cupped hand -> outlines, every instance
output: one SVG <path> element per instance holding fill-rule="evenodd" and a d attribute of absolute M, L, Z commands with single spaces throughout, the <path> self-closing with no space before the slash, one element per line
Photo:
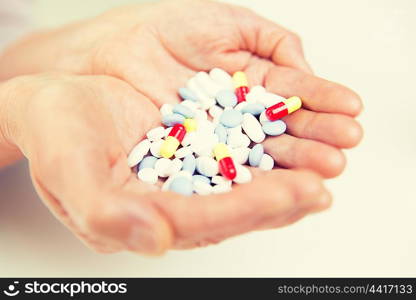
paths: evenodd
<path fill-rule="evenodd" d="M 40 196 L 55 215 L 89 246 L 101 252 L 113 252 L 123 250 L 151 254 L 159 254 L 171 248 L 181 249 L 216 243 L 232 236 L 255 230 L 280 227 L 292 223 L 307 214 L 325 209 L 330 203 L 331 197 L 322 184 L 322 179 L 310 171 L 278 169 L 266 172 L 256 172 L 252 183 L 237 186 L 228 194 L 188 197 L 168 192 L 162 192 L 154 186 L 139 181 L 127 164 L 127 154 L 145 135 L 147 131 L 160 124 L 160 115 L 156 106 L 145 96 L 139 93 L 126 83 L 115 78 L 103 76 L 72 76 L 60 74 L 46 74 L 43 75 L 19 77 L 0 85 L 1 112 L 7 122 L 1 123 L 0 129 L 9 143 L 17 146 L 28 159 L 33 182 Z"/>
<path fill-rule="evenodd" d="M 96 18 L 49 32 L 36 34 L 13 47 L 3 57 L 3 66 L 0 77 L 9 77 L 16 74 L 49 70 L 62 70 L 82 74 L 110 75 L 125 81 L 156 104 L 178 102 L 177 89 L 185 84 L 186 80 L 198 71 L 220 67 L 231 73 L 238 70 L 246 71 L 251 85 L 262 84 L 270 91 L 286 97 L 297 95 L 303 99 L 304 108 L 296 113 L 285 118 L 288 126 L 287 134 L 266 140 L 265 148 L 276 160 L 278 165 L 285 168 L 308 168 L 326 177 L 333 177 L 341 173 L 345 165 L 345 157 L 340 149 L 354 147 L 362 137 L 361 127 L 354 119 L 362 109 L 361 101 L 357 94 L 343 86 L 314 76 L 304 57 L 300 41 L 297 35 L 255 14 L 247 9 L 217 2 L 193 1 L 166 1 L 154 4 L 125 7 L 111 11 Z"/>

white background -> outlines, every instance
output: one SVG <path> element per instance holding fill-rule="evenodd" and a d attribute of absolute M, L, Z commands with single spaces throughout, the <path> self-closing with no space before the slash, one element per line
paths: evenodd
<path fill-rule="evenodd" d="M 149 258 L 126 253 L 113 255 L 98 255 L 87 249 L 51 216 L 35 194 L 23 163 L 0 173 L 0 276 L 262 276 L 416 276 L 416 218 L 415 174 L 416 170 L 416 136 L 414 123 L 416 119 L 415 64 L 416 48 L 416 1 L 392 1 L 315 1 L 300 0 L 290 1 L 232 1 L 250 7 L 259 13 L 297 32 L 302 36 L 307 56 L 317 75 L 345 84 L 356 90 L 364 99 L 365 111 L 360 118 L 365 129 L 365 138 L 359 147 L 346 153 L 350 162 L 343 176 L 328 182 L 335 198 L 334 206 L 327 212 L 309 217 L 290 227 L 271 231 L 254 233 L 232 239 L 217 246 L 182 252 L 171 252 L 162 258 Z M 52 26 L 96 14 L 112 6 L 135 1 L 97 0 L 78 0 L 66 1 L 38 0 L 35 9 L 35 18 L 38 26 Z"/>

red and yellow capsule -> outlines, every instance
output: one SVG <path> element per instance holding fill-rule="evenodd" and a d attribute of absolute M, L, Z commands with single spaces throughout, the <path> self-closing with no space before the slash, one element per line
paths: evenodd
<path fill-rule="evenodd" d="M 235 95 L 236 93 L 238 103 L 245 101 L 246 101 L 246 95 L 248 94 L 249 90 L 247 78 L 245 73 L 241 71 L 238 71 L 233 74 L 233 79 L 235 87 Z"/>
<path fill-rule="evenodd" d="M 214 153 L 215 157 L 218 162 L 219 166 L 219 170 L 222 175 L 226 178 L 230 180 L 232 180 L 236 177 L 237 173 L 233 160 L 226 145 L 222 143 L 218 143 L 214 148 Z"/>
<path fill-rule="evenodd" d="M 182 141 L 185 136 L 186 132 L 184 125 L 180 124 L 175 124 L 166 138 L 160 149 L 160 155 L 165 158 L 169 158 L 173 156 Z"/>
<path fill-rule="evenodd" d="M 293 96 L 274 105 L 266 109 L 265 114 L 268 120 L 271 121 L 275 121 L 297 110 L 302 106 L 302 102 L 300 98 L 296 96 Z"/>

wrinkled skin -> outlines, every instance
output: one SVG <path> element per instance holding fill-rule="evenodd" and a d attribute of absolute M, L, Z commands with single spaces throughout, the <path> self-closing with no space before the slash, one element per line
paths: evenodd
<path fill-rule="evenodd" d="M 346 161 L 340 148 L 351 148 L 361 140 L 361 126 L 353 119 L 361 110 L 361 102 L 358 96 L 346 87 L 315 77 L 304 59 L 300 42 L 296 35 L 244 8 L 206 1 L 169 1 L 155 4 L 120 8 L 93 19 L 52 31 L 34 34 L 11 47 L 0 60 L 0 78 L 47 71 L 63 71 L 89 76 L 77 76 L 54 73 L 16 78 L 0 86 L 6 113 L 2 127 L 8 157 L 17 157 L 18 147 L 29 160 L 32 177 L 39 194 L 54 214 L 92 248 L 102 252 L 126 250 L 150 254 L 159 254 L 170 248 L 187 248 L 215 243 L 232 236 L 255 230 L 280 227 L 294 222 L 309 213 L 320 211 L 329 206 L 331 198 L 322 183 L 322 177 L 334 177 L 342 172 Z M 283 168 L 264 173 L 256 170 L 253 182 L 235 187 L 231 193 L 221 195 L 184 197 L 159 191 L 138 181 L 126 164 L 126 155 L 146 132 L 161 122 L 158 108 L 161 104 L 179 102 L 176 92 L 194 72 L 220 67 L 229 72 L 245 70 L 251 85 L 262 84 L 270 91 L 286 96 L 298 95 L 304 100 L 304 108 L 284 119 L 288 125 L 288 134 L 268 139 L 264 143 L 266 149 Z"/>

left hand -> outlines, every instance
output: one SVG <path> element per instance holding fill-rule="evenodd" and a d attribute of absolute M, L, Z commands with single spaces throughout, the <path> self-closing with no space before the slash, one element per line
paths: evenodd
<path fill-rule="evenodd" d="M 266 89 L 286 97 L 294 95 L 300 96 L 304 102 L 304 109 L 285 118 L 288 126 L 287 134 L 265 141 L 266 150 L 277 160 L 279 166 L 287 168 L 308 168 L 326 177 L 334 177 L 341 173 L 345 165 L 345 158 L 340 149 L 353 147 L 360 141 L 362 134 L 361 126 L 353 119 L 362 109 L 361 101 L 357 94 L 345 87 L 314 76 L 304 58 L 300 41 L 296 35 L 278 25 L 259 16 L 248 9 L 216 2 L 215 1 L 169 1 L 153 4 L 132 6 L 114 10 L 96 18 L 49 32 L 35 34 L 9 49 L 0 62 L 0 79 L 20 74 L 53 70 L 60 70 L 83 74 L 100 74 L 114 76 L 127 82 L 158 105 L 168 102 L 178 102 L 176 91 L 197 71 L 220 67 L 231 73 L 238 70 L 245 70 L 252 85 L 262 83 Z"/>

